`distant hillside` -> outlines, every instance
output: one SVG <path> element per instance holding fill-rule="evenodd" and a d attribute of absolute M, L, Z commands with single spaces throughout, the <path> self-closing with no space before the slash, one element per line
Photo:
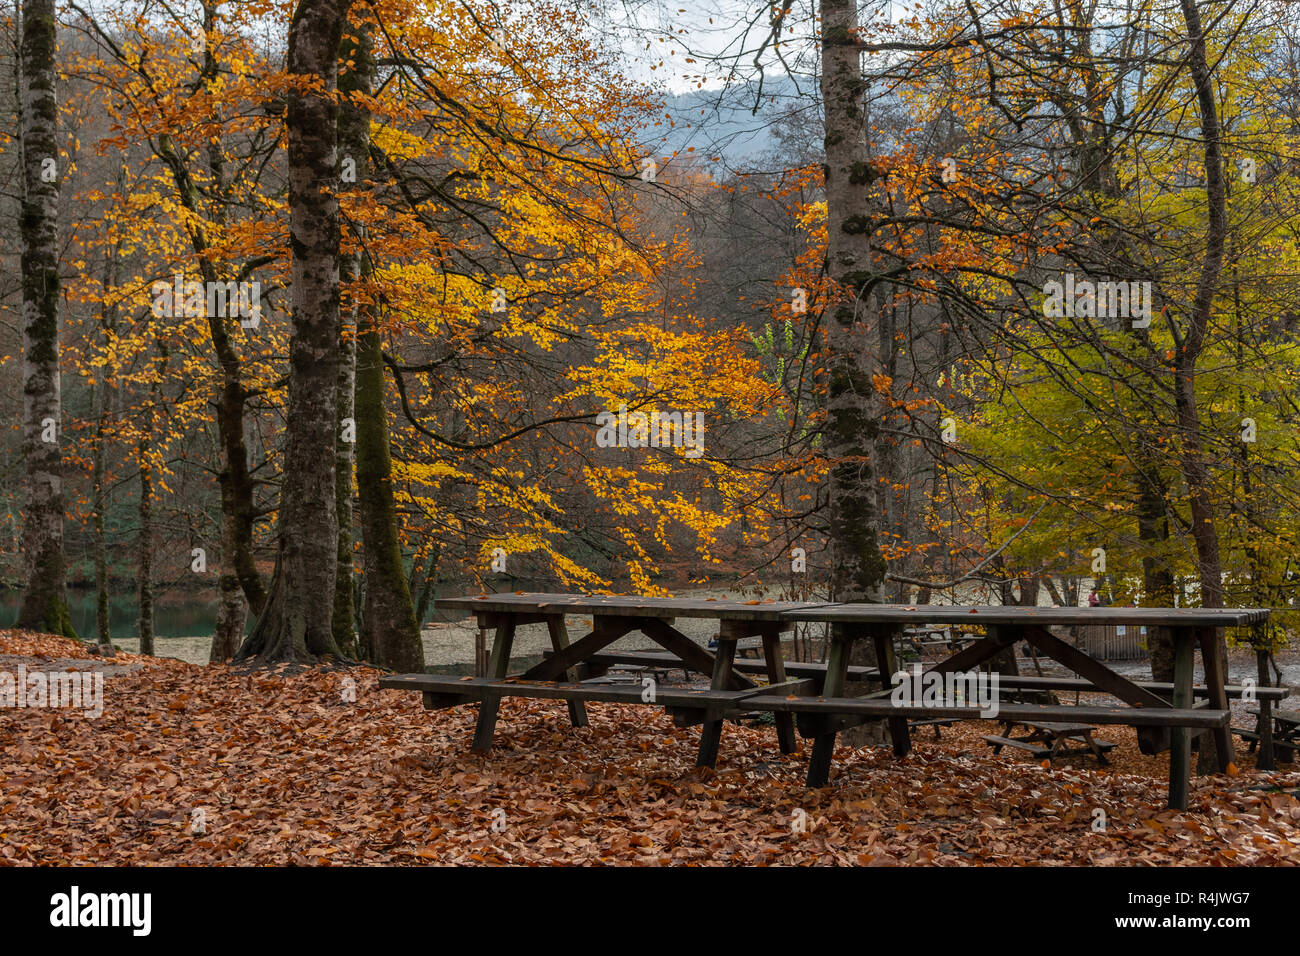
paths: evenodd
<path fill-rule="evenodd" d="M 722 156 L 725 167 L 733 170 L 780 166 L 784 160 L 820 155 L 823 132 L 819 89 L 814 78 L 800 78 L 797 82 L 787 76 L 770 76 L 763 80 L 761 98 L 757 82 L 737 85 L 725 90 L 700 90 L 666 97 L 665 114 L 673 120 L 643 131 L 643 141 L 649 151 L 659 156 L 675 152 L 700 156 Z M 898 111 L 901 105 L 894 94 L 883 91 L 872 97 L 872 110 L 881 116 Z"/>

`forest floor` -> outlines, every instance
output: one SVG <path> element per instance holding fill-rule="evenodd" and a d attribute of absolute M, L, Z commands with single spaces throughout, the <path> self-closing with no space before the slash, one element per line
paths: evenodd
<path fill-rule="evenodd" d="M 916 735 L 916 751 L 899 761 L 886 749 L 838 748 L 830 787 L 810 791 L 803 784 L 807 755 L 780 756 L 772 727 L 726 725 L 717 772 L 694 768 L 698 729 L 676 729 L 660 708 L 589 704 L 591 726 L 574 730 L 559 702 L 506 700 L 491 755 L 469 753 L 476 707 L 425 712 L 417 694 L 377 690 L 378 671 L 363 667 L 250 671 L 139 657 L 93 658 L 76 642 L 22 631 L 0 631 L 0 670 L 91 668 L 105 671 L 104 712 L 95 719 L 74 710 L 0 709 L 0 864 L 564 864 L 1059 864 L 1256 865 L 1300 863 L 1300 768 L 1260 774 L 1242 746 L 1232 775 L 1194 777 L 1188 812 L 1165 809 L 1167 756 L 1142 757 L 1132 728 L 1104 727 L 1098 735 L 1118 744 L 1108 769 L 1078 757 L 1047 768 L 1016 752 L 993 756 L 980 737 L 998 725 L 977 721 Z"/>

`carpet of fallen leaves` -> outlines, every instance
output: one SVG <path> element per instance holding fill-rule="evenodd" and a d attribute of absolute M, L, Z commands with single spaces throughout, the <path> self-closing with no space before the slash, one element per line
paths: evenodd
<path fill-rule="evenodd" d="M 1103 736 L 1118 743 L 1113 768 L 1099 769 L 1080 759 L 1051 769 L 1007 753 L 994 757 L 979 735 L 998 731 L 993 724 L 960 724 L 935 741 L 928 730 L 917 733 L 917 750 L 901 761 L 885 749 L 838 749 L 831 787 L 810 791 L 803 784 L 807 755 L 780 756 L 772 727 L 727 725 L 717 772 L 694 768 L 698 729 L 677 729 L 659 708 L 589 704 L 590 727 L 570 728 L 562 701 L 504 701 L 494 750 L 487 756 L 469 753 L 476 707 L 425 712 L 417 694 L 377 690 L 378 672 L 367 668 L 248 671 L 121 655 L 93 666 L 108 666 L 103 716 L 93 720 L 69 710 L 0 709 L 0 864 L 32 864 L 696 864 L 1157 864 L 1268 865 L 1300 862 L 1300 772 L 1255 773 L 1251 756 L 1239 751 L 1237 775 L 1195 778 L 1188 812 L 1165 809 L 1164 758 L 1140 757 L 1130 728 L 1104 728 Z M 23 632 L 0 632 L 0 669 L 17 661 L 52 670 L 91 656 L 71 641 Z M 355 703 L 344 700 L 349 679 L 355 684 Z"/>

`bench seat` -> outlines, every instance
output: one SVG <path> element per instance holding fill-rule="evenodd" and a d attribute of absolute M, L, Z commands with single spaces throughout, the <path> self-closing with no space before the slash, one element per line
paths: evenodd
<path fill-rule="evenodd" d="M 1041 758 L 1048 758 L 1052 756 L 1052 747 L 1047 743 L 997 735 L 984 735 L 984 741 L 994 747 L 994 753 L 998 752 L 1001 747 L 1008 746 L 1028 751 Z M 1055 757 L 1076 756 L 1094 756 L 1095 754 L 1091 747 L 1084 746 L 1076 748 L 1057 750 Z M 1101 753 L 1107 753 L 1116 747 L 1117 743 L 1092 738 L 1092 742 Z"/>
<path fill-rule="evenodd" d="M 690 726 L 701 722 L 710 714 L 740 714 L 735 705 L 748 696 L 777 690 L 789 693 L 811 692 L 813 683 L 805 679 L 790 680 L 784 683 L 731 691 L 655 686 L 653 701 L 643 700 L 646 688 L 638 685 L 627 686 L 566 682 L 525 681 L 507 678 L 503 680 L 477 677 L 461 678 L 439 675 L 407 674 L 386 676 L 379 679 L 379 688 L 421 692 L 426 709 L 443 709 L 467 703 L 507 697 L 642 704 L 665 707 L 672 713 L 678 726 Z"/>
<path fill-rule="evenodd" d="M 1082 678 L 998 675 L 999 687 L 1011 690 L 1101 692 L 1092 682 Z M 673 669 L 685 667 L 684 663 L 673 653 L 652 651 L 600 652 L 590 657 L 586 663 L 599 665 L 632 664 L 667 666 Z M 825 663 L 784 661 L 787 675 L 823 679 L 827 668 Z M 851 664 L 847 676 L 850 681 L 880 681 L 878 668 Z M 1290 689 L 1285 687 L 1254 687 L 1256 698 L 1278 701 L 1289 697 Z M 1172 696 L 1173 683 L 1150 681 L 1136 681 L 1136 686 L 1159 695 Z M 736 660 L 732 668 L 745 673 L 765 673 L 765 666 L 762 661 Z M 1229 699 L 1242 699 L 1246 689 L 1240 685 L 1226 685 L 1225 690 Z M 1208 698 L 1210 689 L 1205 685 L 1193 685 L 1193 697 Z M 547 650 L 544 655 L 549 656 L 554 652 Z"/>
<path fill-rule="evenodd" d="M 1230 711 L 1208 709 L 1112 707 L 1001 704 L 993 717 L 982 717 L 978 706 L 927 706 L 920 704 L 895 705 L 888 699 L 864 698 L 788 697 L 761 693 L 738 700 L 735 705 L 743 710 L 769 710 L 797 714 L 801 734 L 815 736 L 861 723 L 865 720 L 895 717 L 922 718 L 951 717 L 966 720 L 990 719 L 1039 722 L 1044 718 L 1092 724 L 1109 724 L 1135 726 L 1215 728 L 1228 726 Z"/>

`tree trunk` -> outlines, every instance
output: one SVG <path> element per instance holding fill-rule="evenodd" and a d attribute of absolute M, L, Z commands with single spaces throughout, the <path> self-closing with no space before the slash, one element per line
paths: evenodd
<path fill-rule="evenodd" d="M 25 581 L 18 626 L 76 638 L 66 601 L 66 560 L 63 543 L 64 500 L 62 487 L 59 280 L 58 261 L 58 208 L 61 174 L 57 144 L 56 53 L 55 3 L 51 0 L 27 0 L 22 5 L 21 72 L 21 131 L 24 183 L 21 211 L 22 342 L 24 387 L 23 448 L 24 470 L 23 548 Z"/>
<path fill-rule="evenodd" d="M 827 385 L 824 448 L 830 463 L 828 532 L 831 557 L 831 590 L 832 600 L 882 602 L 885 566 L 879 543 L 879 510 L 873 463 L 880 422 L 872 375 L 880 368 L 878 307 L 872 294 L 873 269 L 867 191 L 876 175 L 870 161 L 865 96 L 867 85 L 862 74 L 856 31 L 858 25 L 856 0 L 822 0 L 822 88 L 825 116 L 824 142 L 828 240 L 827 271 L 838 291 L 826 342 Z M 843 739 L 851 745 L 878 744 L 885 740 L 884 723 L 874 722 L 846 732 Z M 850 663 L 875 666 L 877 657 L 871 641 L 859 640 L 851 647 Z M 866 685 L 848 686 L 847 694 L 866 692 Z"/>
<path fill-rule="evenodd" d="M 856 42 L 857 8 L 855 0 L 822 0 L 823 41 L 821 87 L 825 112 L 825 168 L 828 232 L 828 274 L 842 293 L 833 309 L 827 344 L 828 385 L 824 448 L 831 462 L 829 518 L 833 598 L 838 601 L 881 601 L 885 567 L 878 540 L 878 513 L 872 463 L 879 423 L 872 376 L 879 364 L 875 309 L 870 287 L 873 275 L 866 191 L 876 175 L 869 160 L 864 81 Z"/>
<path fill-rule="evenodd" d="M 1189 42 L 1188 65 L 1195 85 L 1203 144 L 1208 215 L 1207 244 L 1196 293 L 1181 347 L 1176 350 L 1175 371 L 1175 401 L 1182 444 L 1180 462 L 1189 495 L 1193 538 L 1196 548 L 1202 607 L 1223 607 L 1222 566 L 1213 499 L 1212 477 L 1204 455 L 1204 440 L 1195 390 L 1196 363 L 1204 347 L 1222 267 L 1227 232 L 1226 187 L 1215 90 L 1206 56 L 1204 30 L 1195 0 L 1180 0 Z M 1201 749 L 1197 773 L 1210 772 L 1217 766 L 1212 735 L 1201 737 L 1209 743 Z M 1226 648 L 1221 630 L 1212 645 L 1226 678 Z"/>
<path fill-rule="evenodd" d="M 320 598 L 335 591 L 338 556 L 335 463 L 340 327 L 339 304 L 339 228 L 336 157 L 337 109 L 333 99 L 339 46 L 351 0 L 300 0 L 291 22 L 288 49 L 288 72 L 295 82 L 311 84 L 317 89 L 296 87 L 289 93 L 287 114 L 290 240 L 293 257 L 291 298 L 293 326 L 290 348 L 289 392 L 279 526 L 277 566 L 267 606 L 236 658 L 243 660 L 313 662 L 323 656 L 342 657 L 332 630 L 333 601 Z"/>
<path fill-rule="evenodd" d="M 1174 575 L 1165 554 L 1170 535 L 1165 488 L 1156 470 L 1155 462 L 1145 463 L 1138 475 L 1137 521 L 1139 539 L 1150 552 L 1142 557 L 1145 605 L 1159 607 L 1173 607 Z M 1172 682 L 1174 657 L 1172 637 L 1168 628 L 1148 626 L 1147 639 L 1153 681 Z"/>
<path fill-rule="evenodd" d="M 337 423 L 335 458 L 336 504 L 338 519 L 338 559 L 333 616 L 334 637 L 340 648 L 352 658 L 360 657 L 355 620 L 353 509 L 353 472 L 356 428 L 355 409 L 356 337 L 358 303 L 354 297 L 350 308 L 341 313 L 340 363 L 337 385 Z M 341 42 L 339 60 L 347 66 L 339 72 L 340 103 L 338 121 L 338 139 L 340 162 L 350 175 L 343 178 L 339 188 L 345 192 L 360 190 L 364 186 L 369 138 L 370 110 L 347 98 L 350 93 L 370 94 L 370 83 L 373 70 L 366 27 L 359 31 L 347 28 Z M 340 270 L 344 280 L 354 282 L 362 277 L 363 235 L 357 235 L 357 249 L 340 257 Z"/>
<path fill-rule="evenodd" d="M 233 562 L 236 516 L 223 509 L 222 516 L 222 562 L 218 585 L 219 601 L 216 623 L 209 658 L 209 663 L 224 663 L 234 656 L 243 640 L 249 607 Z"/>
<path fill-rule="evenodd" d="M 363 549 L 363 629 L 360 642 L 368 659 L 382 667 L 413 673 L 424 670 L 423 648 L 410 588 L 404 569 L 393 484 L 381 338 L 376 307 L 371 302 L 359 302 L 356 309 L 355 399 L 357 488 Z M 358 185 L 365 182 L 369 176 L 370 112 L 360 100 L 344 105 L 340 118 L 340 139 L 343 155 L 353 160 Z M 371 95 L 374 71 L 369 32 L 363 28 L 345 38 L 345 57 L 354 65 L 339 78 L 341 91 Z M 361 277 L 369 277 L 374 266 L 362 247 L 355 263 Z"/>
<path fill-rule="evenodd" d="M 423 625 L 435 595 L 438 566 L 440 558 L 441 547 L 440 543 L 435 543 L 431 548 L 427 560 L 428 564 L 424 571 L 423 580 L 416 603 L 416 616 L 418 624 Z"/>
<path fill-rule="evenodd" d="M 152 578 L 153 538 L 153 518 L 152 505 L 153 487 L 149 457 L 151 453 L 149 439 L 142 440 L 138 448 L 141 488 L 139 505 L 138 578 L 138 601 L 139 607 L 138 628 L 141 654 L 153 656 L 154 652 L 154 620 Z M 152 407 L 147 414 L 146 436 L 152 434 L 153 421 Z"/>
<path fill-rule="evenodd" d="M 107 548 L 105 537 L 105 511 L 108 497 L 104 486 L 105 470 L 105 455 L 106 383 L 101 380 L 105 377 L 97 371 L 96 380 L 92 387 L 92 408 L 96 408 L 96 420 L 92 451 L 93 513 L 93 558 L 96 593 L 96 625 L 97 643 L 102 644 L 111 643 L 110 608 L 108 589 L 108 571 Z"/>

